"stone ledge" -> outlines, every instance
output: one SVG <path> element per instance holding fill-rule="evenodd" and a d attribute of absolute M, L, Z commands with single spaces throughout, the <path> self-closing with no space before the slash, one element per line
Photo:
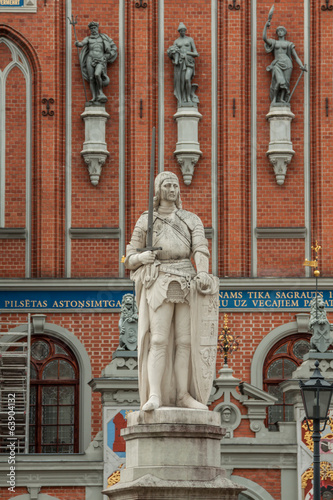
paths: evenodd
<path fill-rule="evenodd" d="M 148 424 L 170 424 L 193 425 L 206 425 L 220 427 L 221 423 L 220 416 L 218 413 L 207 410 L 200 410 L 180 408 L 162 407 L 154 411 L 148 412 L 140 411 L 132 413 L 128 416 L 128 427 L 137 425 Z"/>

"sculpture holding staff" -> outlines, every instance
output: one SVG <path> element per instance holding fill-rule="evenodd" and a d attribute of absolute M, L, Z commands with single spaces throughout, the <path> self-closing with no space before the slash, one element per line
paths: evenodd
<path fill-rule="evenodd" d="M 200 56 L 198 55 L 193 38 L 186 35 L 187 28 L 184 23 L 181 22 L 178 27 L 179 37 L 167 51 L 167 53 L 174 65 L 174 94 L 178 102 L 178 107 L 191 106 L 197 106 L 199 100 L 195 93 L 197 86 L 196 84 L 192 84 L 192 80 L 195 74 L 195 58 Z"/>
<path fill-rule="evenodd" d="M 117 47 L 111 38 L 107 35 L 99 32 L 99 22 L 92 21 L 88 25 L 91 32 L 90 36 L 86 37 L 82 42 L 75 40 L 75 45 L 82 48 L 79 56 L 81 69 L 84 79 L 89 82 L 92 95 L 90 102 L 93 106 L 107 103 L 107 98 L 103 92 L 103 88 L 109 84 L 110 80 L 107 74 L 107 64 L 114 62 L 117 57 Z"/>
<path fill-rule="evenodd" d="M 276 33 L 279 39 L 273 39 L 267 38 L 267 31 L 271 24 L 271 20 L 273 16 L 274 6 L 273 6 L 270 11 L 263 33 L 263 39 L 265 43 L 266 54 L 274 51 L 274 60 L 267 68 L 272 74 L 270 93 L 271 106 L 282 105 L 288 105 L 291 96 L 290 91 L 290 81 L 293 69 L 292 56 L 300 67 L 302 71 L 301 75 L 307 70 L 301 61 L 296 52 L 294 43 L 290 41 L 285 40 L 287 33 L 285 26 L 280 26 L 276 29 Z"/>
<path fill-rule="evenodd" d="M 143 213 L 136 223 L 126 254 L 125 265 L 131 272 L 131 278 L 135 281 L 137 302 L 139 311 L 138 338 L 139 387 L 141 406 L 144 411 L 150 411 L 165 406 L 199 409 L 207 409 L 206 405 L 210 394 L 215 368 L 218 325 L 218 279 L 209 274 L 209 252 L 203 224 L 198 216 L 182 209 L 178 178 L 174 173 L 165 171 L 157 175 L 155 182 L 155 194 L 151 215 L 151 228 L 149 229 L 149 213 Z M 152 241 L 147 243 L 147 235 L 151 229 Z M 190 258 L 195 262 L 195 269 Z"/>

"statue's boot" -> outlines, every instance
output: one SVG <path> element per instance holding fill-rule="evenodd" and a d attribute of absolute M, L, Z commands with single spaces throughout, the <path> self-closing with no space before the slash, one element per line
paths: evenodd
<path fill-rule="evenodd" d="M 147 363 L 149 386 L 149 398 L 147 402 L 143 405 L 142 410 L 145 411 L 151 411 L 156 409 L 161 406 L 161 387 L 162 379 L 165 368 L 166 345 L 152 344 L 148 356 L 148 365 Z"/>
<path fill-rule="evenodd" d="M 177 395 L 176 406 L 178 407 L 195 409 L 206 410 L 208 409 L 208 407 L 196 400 L 190 395 L 188 391 L 189 383 L 189 373 L 190 351 L 190 346 L 187 342 L 188 338 L 184 336 L 183 339 L 183 343 L 178 345 L 176 350 L 175 363 L 175 372 L 177 387 Z"/>
<path fill-rule="evenodd" d="M 149 400 L 143 405 L 142 410 L 145 411 L 150 411 L 158 409 L 161 406 L 159 397 L 153 394 L 149 397 Z"/>
<path fill-rule="evenodd" d="M 97 99 L 98 101 L 98 102 L 102 103 L 106 103 L 107 102 L 107 98 L 103 92 L 100 92 Z"/>
<path fill-rule="evenodd" d="M 181 398 L 177 399 L 176 403 L 178 407 L 193 409 L 205 410 L 209 410 L 207 406 L 194 399 L 189 393 L 187 393 Z"/>

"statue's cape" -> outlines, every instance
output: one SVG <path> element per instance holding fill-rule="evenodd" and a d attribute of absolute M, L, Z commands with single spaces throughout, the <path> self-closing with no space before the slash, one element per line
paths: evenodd
<path fill-rule="evenodd" d="M 107 63 L 113 63 L 117 57 L 117 48 L 115 44 L 112 39 L 105 34 L 101 33 L 100 36 L 102 39 Z M 87 43 L 82 49 L 79 56 L 80 60 L 81 69 L 85 80 L 89 81 L 89 78 L 87 70 L 87 59 L 89 52 L 89 44 Z M 109 79 L 104 71 L 102 76 L 103 80 L 103 85 L 105 86 L 109 84 Z"/>

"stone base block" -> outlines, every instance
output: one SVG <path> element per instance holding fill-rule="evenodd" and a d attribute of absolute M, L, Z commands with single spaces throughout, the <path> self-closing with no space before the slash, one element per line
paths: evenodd
<path fill-rule="evenodd" d="M 181 500 L 186 499 L 205 500 L 214 499 L 236 500 L 243 488 L 237 486 L 225 477 L 225 472 L 220 466 L 220 441 L 225 432 L 220 423 L 220 414 L 203 410 L 195 410 L 180 408 L 161 408 L 151 412 L 138 411 L 128 415 L 128 429 L 123 429 L 122 434 L 126 442 L 126 469 L 121 472 L 121 481 L 103 492 L 112 499 L 122 499 Z"/>
<path fill-rule="evenodd" d="M 237 500 L 240 492 L 245 489 L 236 485 L 222 475 L 217 475 L 212 481 L 206 481 L 198 479 L 194 481 L 182 480 L 172 480 L 168 481 L 160 479 L 151 474 L 148 474 L 132 482 L 125 484 L 121 482 L 102 492 L 111 499 L 122 500 Z"/>

